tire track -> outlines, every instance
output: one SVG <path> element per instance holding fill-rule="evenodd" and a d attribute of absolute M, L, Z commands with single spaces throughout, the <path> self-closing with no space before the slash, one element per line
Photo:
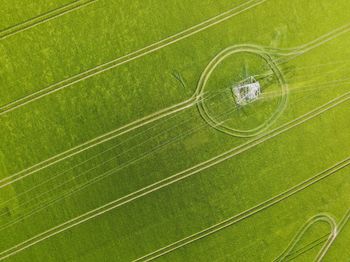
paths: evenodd
<path fill-rule="evenodd" d="M 0 31 L 0 41 L 32 28 L 64 15 L 82 8 L 98 1 L 99 0 L 77 0 L 79 1 L 74 1 L 68 4 L 66 4 L 60 7 L 39 15 L 17 24 L 4 29 Z"/>
<path fill-rule="evenodd" d="M 319 262 L 323 260 L 324 257 L 327 253 L 330 248 L 333 244 L 336 239 L 336 238 L 343 229 L 350 219 L 350 209 L 348 209 L 346 214 L 345 215 L 341 220 L 338 226 L 337 227 L 337 231 L 335 236 L 327 241 L 327 242 L 322 248 L 318 254 L 315 260 L 315 261 Z"/>
<path fill-rule="evenodd" d="M 250 0 L 227 11 L 198 24 L 166 38 L 121 57 L 115 59 L 97 66 L 86 71 L 65 79 L 14 101 L 0 107 L 0 117 L 12 111 L 56 92 L 99 74 L 135 60 L 157 51 L 167 46 L 171 45 L 198 33 L 220 23 L 221 23 L 235 16 L 251 9 L 256 6 L 257 6 L 269 0 Z"/>
<path fill-rule="evenodd" d="M 192 105 L 196 99 L 200 99 L 200 93 L 197 89 L 192 97 L 181 103 L 164 109 L 134 121 L 116 129 L 74 147 L 49 158 L 0 180 L 0 189 L 10 184 L 55 164 L 78 154 L 93 147 L 108 141 L 121 135 L 153 122 L 166 116 L 172 114 L 171 109 L 180 111 L 181 106 L 187 107 Z M 228 19 L 242 11 L 243 10 L 235 10 L 240 7 L 236 7 L 218 16 L 213 18 L 184 31 L 182 32 L 188 32 L 183 37 L 188 37 L 193 34 L 213 25 L 215 24 L 206 24 L 211 22 L 216 24 Z M 332 31 L 306 44 L 301 46 L 304 47 L 309 51 L 349 31 L 350 24 L 348 24 Z M 129 55 L 134 57 L 129 59 L 136 59 L 138 55 L 147 55 L 145 53 L 158 50 L 157 43 L 139 50 L 124 57 L 119 58 L 103 65 L 111 66 L 120 60 L 127 59 Z M 178 34 L 160 41 L 159 43 L 163 44 L 163 47 L 180 40 L 181 39 L 172 39 L 176 36 L 181 37 L 183 33 Z M 306 53 L 300 48 L 297 47 L 292 50 L 300 50 L 290 53 L 300 55 Z M 283 51 L 283 49 L 270 49 L 276 54 L 283 56 L 287 56 L 287 53 L 279 52 L 278 54 L 277 50 Z M 247 8 L 243 9 L 244 11 L 257 5 L 260 4 L 268 0 L 264 0 L 259 2 L 254 1 L 255 4 Z M 0 117 L 3 113 L 1 107 L 0 109 Z M 153 47 L 153 51 L 147 49 Z M 102 65 L 101 70 L 104 70 Z M 251 2 L 249 0 L 246 4 Z"/>
<path fill-rule="evenodd" d="M 286 261 L 286 258 L 291 255 L 293 250 L 297 244 L 303 237 L 308 230 L 316 223 L 318 222 L 322 222 L 326 223 L 330 226 L 330 230 L 331 229 L 326 242 L 323 246 L 326 246 L 329 239 L 335 238 L 337 234 L 337 225 L 334 219 L 335 218 L 333 218 L 326 214 L 319 214 L 309 219 L 294 237 L 291 242 L 287 247 L 282 253 L 281 255 L 274 260 L 274 262 L 281 262 Z"/>
<path fill-rule="evenodd" d="M 136 129 L 161 119 L 165 117 L 181 111 L 186 109 L 191 106 L 195 104 L 197 98 L 193 97 L 190 99 L 175 105 L 156 112 L 147 116 L 134 121 L 112 131 L 97 137 L 79 145 L 65 151 L 47 159 L 41 162 L 23 170 L 0 180 L 0 189 L 42 170 L 62 161 L 72 157 L 80 153 L 117 137 Z"/>
<path fill-rule="evenodd" d="M 70 149 L 60 153 L 41 162 L 5 178 L 0 180 L 0 189 L 7 186 L 12 183 L 22 179 L 57 163 L 74 156 L 88 149 L 115 138 L 121 135 L 131 131 L 182 110 L 194 104 L 196 99 L 195 95 L 187 100 L 176 105 L 166 108 L 142 118 L 141 118 L 123 126 L 86 142 Z M 88 75 L 88 78 L 94 75 L 93 70 L 99 70 L 98 73 L 101 73 L 107 69 L 110 69 L 147 54 L 151 52 L 154 52 L 162 48 L 201 31 L 207 28 L 224 21 L 238 14 L 266 1 L 268 0 L 253 1 L 251 0 L 240 6 L 234 8 L 228 11 L 175 35 L 130 54 L 107 63 L 101 66 L 96 67 L 92 70 L 87 71 Z M 83 74 L 79 74 L 72 78 L 78 78 L 72 82 L 68 82 L 69 85 L 83 80 L 87 78 L 80 78 Z M 0 110 L 0 116 L 7 112 L 3 106 Z M 16 107 L 15 103 L 8 104 L 12 110 Z M 21 100 L 17 100 L 23 106 L 25 102 Z M 255 3 L 247 7 L 246 6 L 247 4 L 252 2 Z M 66 80 L 57 83 L 58 85 L 62 83 L 64 84 Z M 68 80 L 73 80 L 70 77 Z M 62 86 L 63 89 L 66 85 Z M 54 92 L 59 90 L 55 89 Z M 40 95 L 45 95 L 46 93 Z"/>
<path fill-rule="evenodd" d="M 210 227 L 173 243 L 148 254 L 139 258 L 135 259 L 134 262 L 143 261 L 151 261 L 162 256 L 194 242 L 217 232 L 241 221 L 282 201 L 311 186 L 316 183 L 334 174 L 338 171 L 350 165 L 350 156 L 344 160 L 331 167 L 293 187 L 285 191 L 280 194 L 269 199 L 259 204 L 236 215 Z"/>
<path fill-rule="evenodd" d="M 35 205 L 34 210 L 30 211 L 28 214 L 24 214 L 16 219 L 5 224 L 0 226 L 0 232 L 7 228 L 11 227 L 16 224 L 43 210 L 44 210 L 62 200 L 69 197 L 106 178 L 113 175 L 153 154 L 160 151 L 165 149 L 165 147 L 179 141 L 185 137 L 201 130 L 205 128 L 210 128 L 207 124 L 201 123 L 200 125 L 170 139 L 165 140 L 164 142 L 159 144 L 155 147 L 134 159 L 127 161 L 116 167 L 102 173 L 96 176 L 92 179 L 80 184 L 72 189 L 67 191 L 62 194 L 59 194 L 52 199 L 45 202 L 44 200 L 44 205 L 40 204 Z M 101 167 L 101 164 L 94 167 L 83 172 L 73 178 L 67 180 L 63 183 L 55 185 L 49 190 L 35 197 L 30 201 L 35 201 L 39 198 L 48 193 L 63 186 L 68 184 L 73 181 L 77 178 L 81 177 L 89 173 L 89 171 L 94 170 L 98 167 Z M 220 115 L 221 118 L 231 113 L 237 109 L 235 107 Z M 113 158 L 105 161 L 102 165 L 110 162 L 116 159 L 114 156 Z M 127 150 L 123 153 L 119 153 L 122 155 L 130 151 Z M 27 203 L 23 203 L 23 205 L 27 206 L 29 202 L 28 200 Z M 222 121 L 224 122 L 228 120 L 227 119 Z M 172 129 L 170 128 L 168 131 Z"/>
<path fill-rule="evenodd" d="M 271 131 L 241 145 L 210 159 L 178 173 L 124 196 L 69 220 L 63 223 L 34 236 L 10 248 L 5 250 L 0 253 L 0 260 L 10 257 L 32 246 L 58 234 L 110 211 L 154 192 L 198 173 L 233 157 L 248 150 L 301 124 L 349 100 L 350 98 L 350 91 L 348 93 L 339 97 Z M 299 191 L 308 186 L 334 173 L 334 169 L 338 170 L 347 166 L 350 162 L 350 157 L 328 171 L 317 176 L 316 179 L 309 179 L 296 187 L 292 188 L 292 193 Z M 271 205 L 280 201 L 290 195 L 290 190 L 280 195 L 277 199 L 268 200 L 269 203 L 264 202 L 246 212 L 250 215 L 259 211 L 267 205 Z M 175 247 L 172 246 L 161 249 L 166 249 L 165 253 L 161 251 L 161 255 L 168 253 L 168 250 L 174 250 L 184 245 L 199 239 L 208 234 L 208 232 L 203 235 L 198 233 L 201 236 L 191 236 L 192 240 L 185 239 L 184 243 L 180 244 L 176 243 Z M 210 228 L 209 235 L 221 229 L 223 224 L 225 228 L 234 221 L 240 221 L 235 217 L 227 224 L 226 220 L 213 228 L 215 229 Z"/>
<path fill-rule="evenodd" d="M 287 104 L 288 90 L 288 86 L 284 79 L 283 75 L 277 64 L 275 64 L 272 58 L 265 49 L 255 45 L 235 45 L 222 50 L 219 54 L 214 57 L 204 70 L 201 76 L 198 84 L 197 93 L 198 96 L 202 96 L 201 90 L 202 92 L 205 88 L 210 77 L 219 64 L 227 58 L 237 53 L 250 53 L 259 56 L 269 66 L 269 70 L 272 71 L 278 82 L 282 93 L 280 102 L 276 110 L 271 117 L 264 122 L 261 126 L 253 128 L 249 130 L 240 130 L 224 126 L 218 124 L 214 117 L 211 116 L 203 99 L 202 102 L 197 104 L 198 110 L 202 119 L 215 129 L 232 136 L 249 138 L 247 137 L 252 137 L 262 133 L 276 121 L 283 112 Z"/>
<path fill-rule="evenodd" d="M 66 159 L 74 156 L 88 149 L 108 141 L 121 135 L 148 124 L 186 108 L 194 103 L 196 98 L 193 96 L 188 100 L 161 110 L 127 124 L 112 131 L 97 137 L 79 145 L 58 154 L 43 161 L 0 180 L 0 189 L 25 177 L 26 177 Z M 52 86 L 48 87 L 48 90 L 57 86 L 61 89 L 88 78 L 125 63 L 146 55 L 149 53 L 154 52 L 164 47 L 177 42 L 192 35 L 224 21 L 259 4 L 268 0 L 250 0 L 241 5 L 190 28 L 175 35 L 171 36 L 149 46 L 129 54 L 125 56 L 96 67 L 87 71 L 57 83 Z M 19 105 L 23 105 L 30 101 L 32 96 L 38 98 L 47 95 L 44 89 L 39 91 L 0 108 L 0 116 L 8 112 L 13 110 Z M 54 92 L 59 90 L 53 89 Z"/>

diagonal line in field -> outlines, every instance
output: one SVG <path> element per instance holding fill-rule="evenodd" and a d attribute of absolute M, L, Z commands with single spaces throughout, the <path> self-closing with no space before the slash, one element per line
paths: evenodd
<path fill-rule="evenodd" d="M 0 40 L 3 40 L 7 38 L 15 35 L 19 33 L 30 29 L 44 23 L 62 16 L 71 12 L 79 9 L 98 1 L 99 0 L 78 0 L 62 6 L 53 10 L 44 13 L 20 23 L 4 29 L 0 31 Z"/>
<path fill-rule="evenodd" d="M 39 212 L 51 206 L 65 198 L 69 197 L 78 192 L 110 176 L 115 174 L 132 165 L 152 154 L 160 151 L 165 149 L 165 147 L 175 142 L 177 142 L 187 136 L 199 131 L 204 128 L 210 128 L 205 122 L 187 131 L 176 136 L 166 140 L 162 143 L 159 143 L 157 146 L 135 158 L 125 162 L 118 166 L 102 173 L 87 181 L 75 187 L 71 190 L 65 192 L 57 197 L 49 200 L 48 202 L 44 201 L 44 205 L 34 205 L 38 207 L 33 209 L 33 211 L 19 217 L 13 221 L 6 223 L 0 227 L 0 232 L 5 229 L 23 221 L 23 219 L 27 218 L 38 212 Z M 72 179 L 66 179 L 64 183 L 59 183 L 52 187 L 47 191 L 35 196 L 34 198 L 19 205 L 20 206 L 23 204 L 25 206 L 29 203 L 36 200 L 42 196 L 51 192 L 51 190 L 54 190 L 68 184 L 75 179 L 85 175 L 90 171 L 98 167 L 101 167 L 101 164 L 100 164 L 79 174 Z M 220 115 L 220 117 L 226 116 L 236 110 L 236 107 L 227 111 Z M 115 160 L 114 156 L 113 158 L 106 161 L 102 164 L 110 163 L 111 161 Z M 122 154 L 129 152 L 126 150 L 118 155 L 124 155 Z M 4 215 L 5 213 L 1 214 Z"/>
<path fill-rule="evenodd" d="M 105 142 L 127 132 L 133 130 L 146 124 L 152 122 L 161 118 L 160 113 L 162 111 L 166 111 L 172 107 L 156 112 L 151 115 L 137 120 L 110 132 L 90 140 L 84 143 L 67 150 L 34 165 L 7 177 L 1 180 L 0 181 L 0 188 L 8 185 L 11 183 L 20 180 L 22 176 L 25 177 L 52 165 L 75 155 L 94 146 Z M 349 23 L 328 33 L 310 42 L 312 44 L 306 44 L 301 46 L 301 47 L 305 46 L 309 48 L 301 53 L 304 53 L 324 43 L 329 41 L 342 34 L 346 33 L 349 29 Z M 218 16 L 230 14 L 233 9 L 230 10 Z M 204 21 L 203 24 L 217 17 L 211 19 Z M 300 48 L 293 48 L 296 50 L 300 50 Z M 184 102 L 191 101 L 192 98 Z M 0 107 L 0 117 L 2 115 Z M 6 182 L 11 180 L 12 182 Z M 245 3 L 246 5 L 249 1 Z M 126 129 L 130 127 L 129 130 Z M 268 0 L 264 0 L 263 2 Z M 198 26 L 202 24 L 196 25 Z M 316 44 L 316 46 L 312 45 Z M 176 107 L 177 105 L 173 106 Z M 153 119 L 151 118 L 156 117 Z M 24 173 L 29 172 L 26 174 Z"/>
<path fill-rule="evenodd" d="M 144 196 L 148 195 L 154 192 L 198 173 L 248 150 L 297 126 L 308 121 L 337 106 L 349 100 L 350 98 L 350 91 L 305 114 L 259 137 L 223 153 L 215 157 L 194 166 L 188 169 L 173 175 L 125 196 L 110 202 L 104 205 L 78 216 L 26 240 L 0 253 L 0 260 L 10 257 L 28 248 L 49 238 L 76 226 L 110 211 Z"/>
<path fill-rule="evenodd" d="M 303 190 L 328 177 L 349 166 L 350 164 L 350 157 L 347 158 L 339 162 L 335 165 L 310 178 L 271 198 L 255 206 L 229 218 L 214 225 L 201 231 L 173 243 L 137 259 L 133 262 L 140 261 L 151 261 L 162 256 L 194 242 L 217 232 L 239 222 L 268 208 L 294 195 Z"/>
<path fill-rule="evenodd" d="M 66 159 L 70 158 L 78 154 L 96 146 L 111 140 L 119 136 L 146 125 L 161 119 L 167 116 L 173 115 L 175 113 L 179 112 L 188 108 L 195 104 L 196 100 L 195 97 L 170 107 L 161 110 L 147 116 L 134 121 L 112 131 L 97 137 L 79 145 L 69 149 L 21 171 L 0 180 L 0 189 L 5 187 L 13 183 L 51 166 Z"/>
<path fill-rule="evenodd" d="M 147 116 L 134 121 L 112 131 L 97 137 L 79 145 L 58 154 L 32 166 L 0 180 L 0 189 L 12 183 L 30 175 L 80 153 L 88 149 L 108 141 L 121 135 L 148 124 L 186 108 L 194 103 L 196 98 L 194 96 L 189 99 L 176 105 L 163 109 Z M 101 66 L 112 66 L 114 67 L 119 65 L 121 60 L 123 64 L 130 60 L 124 60 L 130 56 L 132 60 L 152 52 L 156 51 L 166 46 L 176 42 L 184 38 L 186 38 L 207 28 L 224 21 L 242 12 L 251 8 L 259 3 L 260 4 L 268 0 L 264 0 L 256 2 L 256 0 L 250 0 L 241 6 L 244 6 L 251 2 L 256 3 L 242 10 L 240 9 L 241 5 L 230 10 L 175 35 L 160 41 L 148 47 L 139 50 L 126 56 L 107 63 Z M 101 69 L 102 71 L 97 71 L 100 73 L 105 71 L 104 67 L 99 66 L 94 69 Z M 4 113 L 3 108 L 0 108 L 0 116 Z M 78 82 L 84 80 L 78 77 L 82 75 L 77 75 L 78 79 Z M 67 80 L 58 83 L 57 84 L 63 83 Z M 158 46 L 159 43 L 163 45 Z M 181 36 L 181 39 L 177 38 Z"/>
<path fill-rule="evenodd" d="M 108 141 L 121 135 L 167 116 L 175 112 L 170 112 L 174 107 L 174 110 L 180 111 L 182 106 L 186 108 L 194 103 L 196 98 L 195 95 L 193 97 L 181 103 L 161 110 L 152 114 L 136 120 L 114 130 L 83 143 L 40 162 L 30 167 L 24 169 L 18 172 L 0 180 L 0 189 L 12 183 L 46 168 L 80 153 L 93 147 Z M 347 24 L 328 33 L 310 42 L 311 44 L 301 45 L 307 47 L 307 50 L 301 51 L 298 47 L 293 49 L 300 50 L 296 53 L 300 52 L 304 53 L 313 49 L 349 31 L 350 24 Z M 280 53 L 280 55 L 289 55 L 286 53 Z M 0 117 L 2 115 L 0 107 Z M 288 54 L 294 54 L 292 52 Z M 220 15 L 226 14 L 224 13 Z"/>
<path fill-rule="evenodd" d="M 227 11 L 189 28 L 185 29 L 185 30 L 147 46 L 123 56 L 110 61 L 68 78 L 28 95 L 0 107 L 0 116 L 4 115 L 12 111 L 42 98 L 56 92 L 94 76 L 117 67 L 155 52 L 167 46 L 171 45 L 207 29 L 213 26 L 223 22 L 231 18 L 265 2 L 269 0 L 250 0 Z"/>

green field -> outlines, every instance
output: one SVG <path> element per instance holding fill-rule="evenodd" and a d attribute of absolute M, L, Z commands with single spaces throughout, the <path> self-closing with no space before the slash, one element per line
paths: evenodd
<path fill-rule="evenodd" d="M 346 0 L 190 0 L 120 0 L 116 1 L 98 0 L 26 0 L 20 1 L 0 0 L 0 261 L 315 261 L 350 261 L 350 88 L 350 2 Z M 244 104 L 235 96 L 234 89 L 245 85 L 253 77 L 261 90 L 256 99 Z"/>

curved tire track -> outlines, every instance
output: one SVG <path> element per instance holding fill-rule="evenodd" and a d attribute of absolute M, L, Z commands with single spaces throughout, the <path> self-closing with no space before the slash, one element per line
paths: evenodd
<path fill-rule="evenodd" d="M 285 250 L 279 257 L 274 260 L 274 262 L 280 262 L 285 261 L 286 258 L 290 255 L 292 251 L 305 234 L 315 223 L 320 222 L 324 222 L 329 224 L 331 230 L 328 238 L 324 246 L 326 246 L 329 239 L 335 238 L 337 234 L 337 225 L 334 219 L 328 215 L 326 214 L 319 214 L 309 219 L 294 237 L 291 242 Z"/>
<path fill-rule="evenodd" d="M 350 91 L 348 93 L 339 97 L 271 131 L 230 150 L 210 159 L 155 183 L 117 199 L 56 226 L 22 242 L 0 253 L 0 260 L 14 255 L 28 248 L 49 238 L 67 230 L 101 215 L 112 210 L 165 187 L 166 187 L 218 164 L 248 150 L 305 122 L 316 117 L 325 112 L 350 99 Z M 210 228 L 209 235 L 223 228 L 222 226 L 226 227 L 252 214 L 256 213 L 263 209 L 284 199 L 295 193 L 333 173 L 334 172 L 327 172 L 305 182 L 290 190 L 283 193 L 277 197 L 267 201 L 251 209 L 243 215 L 241 213 L 237 221 L 237 216 L 230 219 L 227 225 L 227 221 L 221 222 L 219 226 L 215 226 L 214 229 Z M 186 240 L 180 245 L 176 244 L 175 249 L 208 235 L 208 233 L 203 234 L 201 232 L 198 236 L 193 236 L 194 240 Z M 340 163 L 343 165 L 330 168 L 338 170 L 348 165 L 350 161 L 350 158 Z M 172 246 L 169 250 L 175 250 Z M 166 251 L 164 254 L 170 252 Z"/>
<path fill-rule="evenodd" d="M 178 249 L 219 231 L 239 222 L 276 204 L 292 196 L 301 191 L 326 178 L 334 174 L 338 171 L 350 165 L 350 157 L 314 176 L 291 188 L 286 191 L 263 202 L 232 217 L 201 231 L 173 243 L 148 254 L 133 261 L 150 261 L 160 257 Z"/>

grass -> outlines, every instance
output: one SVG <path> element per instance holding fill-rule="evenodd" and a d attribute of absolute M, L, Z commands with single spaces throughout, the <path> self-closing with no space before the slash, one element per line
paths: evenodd
<path fill-rule="evenodd" d="M 69 86 L 0 116 L 0 178 L 5 178 L 57 154 L 154 112 L 189 99 L 195 92 L 200 75 L 213 58 L 225 48 L 238 44 L 249 44 L 274 47 L 268 52 L 281 70 L 289 87 L 288 103 L 282 114 L 265 132 L 273 134 L 274 130 L 349 92 L 348 63 L 350 34 L 346 33 L 296 57 L 285 48 L 293 48 L 311 41 L 350 22 L 349 5 L 345 0 L 335 4 L 327 0 L 293 1 L 269 0 L 225 21 L 157 51 Z M 269 138 L 217 164 L 195 172 L 186 178 L 156 190 L 73 227 L 36 244 L 8 258 L 11 261 L 131 261 L 208 228 L 287 190 L 350 156 L 350 124 L 348 120 L 349 100 L 344 100 L 341 104 Z M 91 148 L 0 189 L 0 252 L 69 220 L 150 185 L 171 177 L 236 147 L 251 143 L 257 137 L 235 137 L 221 132 L 205 123 L 194 104 L 188 108 Z M 243 3 L 239 1 L 123 1 L 116 3 L 101 0 L 0 40 L 0 105 L 4 105 L 87 70 L 170 36 Z M 332 175 L 280 202 L 226 228 L 160 257 L 159 261 L 263 261 L 275 259 L 284 251 L 297 232 L 308 219 L 320 213 L 330 214 L 338 223 L 350 207 L 348 166 Z M 215 70 L 206 87 L 205 100 L 211 113 L 232 128 L 249 129 L 258 126 L 274 112 L 281 98 L 278 85 L 267 81 L 269 99 L 253 103 L 243 112 L 234 111 L 234 101 L 228 86 L 241 78 L 248 63 L 248 72 L 265 73 L 264 63 L 254 55 L 238 54 L 228 58 Z M 0 23 L 2 29 L 69 3 L 60 0 L 53 4 L 43 0 L 39 2 L 25 1 L 19 12 L 15 3 L 6 3 Z M 346 224 L 324 259 L 331 261 L 347 258 L 348 228 Z M 307 235 L 297 248 L 302 250 L 326 232 L 320 229 Z M 313 260 L 322 248 L 320 244 L 296 257 L 304 261 Z"/>

